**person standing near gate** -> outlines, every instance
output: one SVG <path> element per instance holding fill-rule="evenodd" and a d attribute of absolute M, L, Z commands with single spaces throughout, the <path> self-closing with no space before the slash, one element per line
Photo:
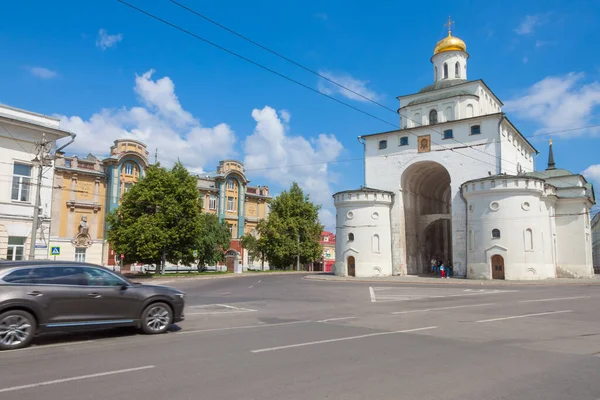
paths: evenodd
<path fill-rule="evenodd" d="M 443 263 L 440 267 L 440 271 L 441 277 L 442 279 L 446 277 L 445 270 L 446 268 Z"/>
<path fill-rule="evenodd" d="M 434 274 L 436 273 L 436 269 L 437 261 L 436 256 L 433 256 L 431 260 L 431 273 Z"/>

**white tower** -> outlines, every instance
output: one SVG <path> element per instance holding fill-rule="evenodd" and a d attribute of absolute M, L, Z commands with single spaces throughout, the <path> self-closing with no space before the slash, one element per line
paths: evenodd
<path fill-rule="evenodd" d="M 451 35 L 451 26 L 453 23 L 449 18 L 447 23 L 448 29 L 448 36 L 437 43 L 434 50 L 434 54 L 431 60 L 434 66 L 434 82 L 445 80 L 456 79 L 467 80 L 467 62 L 469 55 L 466 51 L 466 45 L 464 41 Z"/>
<path fill-rule="evenodd" d="M 336 212 L 336 260 L 334 271 L 336 275 L 362 277 L 385 276 L 392 275 L 392 268 L 390 210 L 395 195 L 391 192 L 363 187 L 359 189 L 340 192 L 333 195 Z"/>

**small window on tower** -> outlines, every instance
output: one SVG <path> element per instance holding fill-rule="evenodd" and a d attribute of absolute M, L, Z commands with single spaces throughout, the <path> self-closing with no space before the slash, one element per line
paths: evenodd
<path fill-rule="evenodd" d="M 455 76 L 456 78 L 460 78 L 461 77 L 460 74 L 460 63 L 458 62 L 456 62 L 455 67 Z"/>
<path fill-rule="evenodd" d="M 443 69 L 444 79 L 447 79 L 448 77 L 448 67 L 447 63 L 444 63 L 443 65 Z"/>
<path fill-rule="evenodd" d="M 432 124 L 436 124 L 438 123 L 438 119 L 437 112 L 435 109 L 432 109 L 429 114 L 429 123 Z"/>
<path fill-rule="evenodd" d="M 354 241 L 354 235 L 353 233 L 349 233 L 348 236 L 348 241 Z"/>
<path fill-rule="evenodd" d="M 400 137 L 400 140 L 399 145 L 401 146 L 405 146 L 409 144 L 408 137 L 406 136 L 402 136 L 404 137 Z"/>
<path fill-rule="evenodd" d="M 386 149 L 387 147 L 387 140 L 380 140 L 379 143 L 379 147 L 380 151 L 382 149 Z"/>
<path fill-rule="evenodd" d="M 471 135 L 477 135 L 481 133 L 480 129 L 480 125 L 474 125 L 472 126 L 471 127 Z"/>
<path fill-rule="evenodd" d="M 495 239 L 499 239 L 501 236 L 500 230 L 498 229 L 493 229 L 492 232 L 492 238 Z"/>
<path fill-rule="evenodd" d="M 446 130 L 444 130 L 443 135 L 443 139 L 449 139 L 453 138 L 453 131 L 450 129 Z"/>

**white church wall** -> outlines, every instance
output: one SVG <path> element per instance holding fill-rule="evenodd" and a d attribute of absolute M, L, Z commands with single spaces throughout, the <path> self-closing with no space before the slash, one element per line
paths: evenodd
<path fill-rule="evenodd" d="M 555 277 L 555 269 L 551 258 L 552 246 L 548 210 L 540 201 L 543 191 L 543 181 L 512 177 L 507 179 L 488 179 L 465 185 L 464 194 L 468 201 L 468 259 L 467 278 L 492 279 L 491 257 L 497 254 L 504 258 L 505 280 L 530 280 L 551 278 Z M 492 233 L 496 228 L 499 232 L 499 238 Z"/>
<path fill-rule="evenodd" d="M 388 276 L 392 275 L 392 261 L 391 250 L 392 246 L 390 232 L 390 206 L 393 200 L 391 193 L 373 192 L 358 190 L 334 194 L 334 203 L 336 207 L 336 260 L 334 271 L 336 275 L 347 276 L 348 257 L 355 257 L 355 277 Z"/>
<path fill-rule="evenodd" d="M 557 270 L 560 276 L 569 277 L 589 277 L 593 275 L 593 271 L 591 247 L 591 229 L 587 223 L 587 208 L 581 199 L 558 199 L 556 206 L 556 213 L 555 218 L 557 246 Z"/>
<path fill-rule="evenodd" d="M 516 130 L 507 123 L 502 123 L 500 129 L 501 135 L 499 139 L 500 140 L 502 157 L 501 164 L 501 172 L 511 175 L 515 175 L 519 172 L 518 167 L 520 164 L 522 172 L 532 172 L 534 169 L 534 164 L 535 152 L 525 141 Z"/>
<path fill-rule="evenodd" d="M 595 273 L 600 273 L 600 213 L 597 213 L 594 217 L 591 222 L 592 240 L 592 245 L 593 265 Z"/>
<path fill-rule="evenodd" d="M 439 163 L 447 169 L 451 178 L 451 184 L 453 251 L 453 261 L 456 275 L 466 275 L 465 248 L 466 239 L 465 224 L 465 205 L 459 193 L 460 185 L 466 181 L 487 176 L 488 172 L 496 174 L 497 150 L 494 140 L 498 135 L 498 116 L 481 117 L 481 135 L 470 135 L 470 125 L 473 121 L 456 121 L 445 126 L 452 128 L 458 141 L 476 146 L 472 148 L 466 148 L 461 144 L 449 139 L 441 140 L 436 134 L 426 127 L 410 131 L 420 136 L 430 134 L 432 141 L 440 144 L 431 144 L 431 152 L 417 153 L 417 138 L 413 135 L 409 135 L 409 146 L 398 146 L 398 136 L 409 134 L 401 130 L 382 135 L 365 137 L 365 170 L 366 186 L 389 191 L 395 194 L 396 200 L 392 206 L 391 215 L 391 226 L 393 246 L 392 256 L 395 274 L 406 274 L 408 270 L 405 250 L 406 246 L 405 239 L 406 231 L 404 217 L 403 197 L 401 191 L 402 173 L 415 162 L 424 161 L 431 161 Z M 379 140 L 387 140 L 387 148 L 379 150 Z M 441 151 L 445 147 L 462 147 L 453 151 L 449 150 Z M 442 125 L 436 125 L 434 129 L 441 130 Z"/>

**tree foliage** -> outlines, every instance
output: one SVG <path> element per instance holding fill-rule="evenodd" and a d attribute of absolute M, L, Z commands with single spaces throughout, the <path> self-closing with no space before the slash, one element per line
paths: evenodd
<path fill-rule="evenodd" d="M 309 196 L 305 194 L 295 181 L 288 191 L 284 191 L 271 202 L 271 211 L 268 218 L 258 225 L 258 231 L 262 240 L 261 247 L 271 266 L 285 268 L 294 264 L 296 260 L 296 255 L 300 254 L 300 262 L 304 264 L 320 258 L 323 250 L 320 244 L 320 236 L 324 226 L 319 223 L 318 213 L 320 206 L 314 205 L 310 200 Z"/>
<path fill-rule="evenodd" d="M 219 222 L 218 216 L 214 214 L 201 213 L 201 229 L 198 238 L 196 248 L 198 252 L 198 269 L 203 270 L 206 265 L 214 265 L 224 260 L 224 251 L 230 246 L 231 234 L 227 222 Z"/>
<path fill-rule="evenodd" d="M 181 163 L 176 163 L 171 170 L 155 165 L 148 167 L 143 178 L 126 193 L 122 197 L 122 204 L 106 218 L 109 225 L 107 238 L 116 252 L 124 254 L 126 262 L 154 263 L 161 266 L 164 260 L 174 263 L 190 264 L 194 262 L 193 254 L 201 231 L 201 207 L 198 201 L 197 182 L 195 177 L 189 174 Z"/>

